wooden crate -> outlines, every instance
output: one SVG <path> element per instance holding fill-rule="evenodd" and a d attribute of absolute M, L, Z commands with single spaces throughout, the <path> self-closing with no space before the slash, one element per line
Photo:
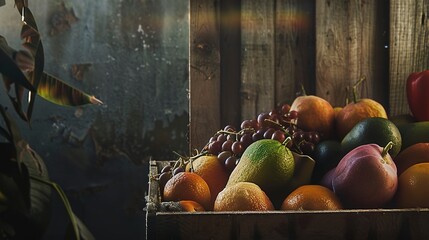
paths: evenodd
<path fill-rule="evenodd" d="M 364 74 L 368 80 L 362 85 L 361 96 L 375 99 L 384 105 L 390 116 L 409 112 L 405 94 L 405 80 L 411 72 L 429 69 L 429 0 L 404 1 L 400 0 L 372 0 L 344 1 L 320 0 L 190 0 L 190 149 L 200 149 L 217 130 L 229 124 L 239 125 L 242 120 L 254 118 L 260 113 L 270 111 L 276 104 L 284 102 L 291 103 L 302 84 L 308 92 L 325 98 L 334 106 L 344 106 L 345 87 L 353 84 Z"/>
<path fill-rule="evenodd" d="M 323 0 L 190 0 L 190 56 L 189 151 L 202 148 L 216 131 L 229 124 L 237 126 L 244 120 L 255 118 L 259 113 L 271 111 L 279 103 L 291 103 L 303 84 L 308 94 L 315 94 L 328 100 L 334 107 L 344 105 L 346 95 L 345 88 L 354 84 L 362 75 L 367 77 L 359 93 L 362 97 L 372 98 L 382 103 L 390 116 L 409 112 L 405 94 L 405 81 L 410 72 L 421 71 L 429 68 L 429 0 L 402 1 L 398 0 L 341 1 Z M 157 211 L 156 206 L 159 201 L 159 191 L 156 181 L 151 180 L 148 199 L 147 222 L 148 239 L 425 239 L 429 234 L 429 209 L 387 209 L 297 212 L 293 211 L 245 212 L 166 213 Z M 150 175 L 156 174 L 164 162 L 151 161 Z"/>
<path fill-rule="evenodd" d="M 426 239 L 429 235 L 429 209 L 382 209 L 360 210 L 320 211 L 280 211 L 258 212 L 203 212 L 199 213 L 161 212 L 157 209 L 160 199 L 158 184 L 154 177 L 170 161 L 150 161 L 150 179 L 147 210 L 147 239 L 209 239 L 213 240 L 260 239 L 274 240 L 279 239 L 384 239 L 392 240 L 397 239 Z"/>

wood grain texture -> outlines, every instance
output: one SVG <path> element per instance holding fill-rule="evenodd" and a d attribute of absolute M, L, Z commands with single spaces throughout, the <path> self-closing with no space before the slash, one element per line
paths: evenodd
<path fill-rule="evenodd" d="M 220 61 L 219 38 L 219 22 L 217 17 L 219 9 L 219 1 L 201 0 L 203 1 L 190 1 L 190 82 L 189 121 L 190 153 L 195 149 L 200 149 L 207 143 L 209 139 L 220 127 Z"/>
<path fill-rule="evenodd" d="M 398 0 L 392 0 L 390 10 L 391 14 L 390 25 L 390 37 L 391 41 L 390 46 L 390 106 L 392 115 L 407 113 L 409 112 L 405 91 L 406 79 L 410 73 L 425 70 L 429 68 L 429 21 L 428 17 L 429 11 L 429 0 L 404 1 Z"/>
<path fill-rule="evenodd" d="M 287 103 L 291 104 L 296 97 L 297 93 L 301 91 L 301 84 L 303 84 L 308 94 L 315 94 L 315 56 L 315 38 L 314 34 L 315 9 L 315 5 L 314 1 L 304 0 L 305 1 L 295 0 L 276 0 L 275 23 L 275 76 L 276 80 L 275 87 L 275 100 L 276 104 Z"/>
<path fill-rule="evenodd" d="M 241 116 L 242 120 L 256 118 L 259 113 L 263 112 L 267 112 L 274 108 L 275 91 L 274 56 L 274 1 L 255 0 L 241 0 L 241 41 L 242 45 L 241 52 L 241 109 L 242 107 Z"/>
<path fill-rule="evenodd" d="M 360 97 L 378 98 L 380 96 L 373 91 L 374 82 L 379 81 L 380 74 L 378 72 L 383 70 L 379 62 L 374 61 L 383 51 L 383 46 L 377 45 L 378 41 L 375 26 L 380 23 L 379 13 L 380 11 L 378 1 L 337 1 L 321 0 L 323 1 L 316 1 L 316 94 L 325 98 L 334 106 L 343 106 L 346 95 L 345 90 L 347 86 L 351 86 L 362 76 L 366 76 L 367 81 L 360 87 Z"/>
<path fill-rule="evenodd" d="M 402 239 L 425 239 L 429 233 L 428 225 L 429 215 L 429 209 L 415 210 L 353 210 L 331 211 L 282 211 L 260 212 L 213 212 L 191 213 L 157 213 L 157 238 L 162 239 L 268 239 L 272 240 L 279 239 Z"/>

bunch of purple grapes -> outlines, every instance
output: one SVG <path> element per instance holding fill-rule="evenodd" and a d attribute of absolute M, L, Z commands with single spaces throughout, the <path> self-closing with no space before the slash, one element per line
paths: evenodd
<path fill-rule="evenodd" d="M 290 105 L 284 104 L 268 113 L 260 113 L 256 119 L 251 119 L 242 121 L 240 129 L 236 129 L 234 126 L 228 125 L 223 128 L 225 129 L 220 130 L 211 137 L 208 143 L 203 149 L 209 153 L 217 156 L 219 161 L 223 164 L 227 170 L 232 171 L 238 163 L 242 154 L 249 145 L 261 139 L 273 139 L 283 143 L 289 136 L 291 139 L 286 146 L 296 153 L 303 154 L 311 154 L 314 150 L 315 146 L 320 140 L 319 132 L 311 131 L 306 131 L 297 127 L 295 123 L 299 116 L 298 112 L 290 109 Z"/>

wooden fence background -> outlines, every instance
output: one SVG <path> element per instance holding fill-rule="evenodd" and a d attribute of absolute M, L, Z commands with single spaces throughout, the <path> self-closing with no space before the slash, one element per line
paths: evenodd
<path fill-rule="evenodd" d="M 384 105 L 390 116 L 409 112 L 405 92 L 405 80 L 411 72 L 426 70 L 429 66 L 429 0 L 358 0 L 352 1 L 317 0 L 190 0 L 190 131 L 190 149 L 200 149 L 216 131 L 228 124 L 239 126 L 242 120 L 254 118 L 261 112 L 267 112 L 280 103 L 291 103 L 303 84 L 307 92 L 327 99 L 334 106 L 343 106 L 346 95 L 345 90 L 346 86 L 352 85 L 364 74 L 367 78 L 360 90 L 361 97 L 373 98 Z"/>

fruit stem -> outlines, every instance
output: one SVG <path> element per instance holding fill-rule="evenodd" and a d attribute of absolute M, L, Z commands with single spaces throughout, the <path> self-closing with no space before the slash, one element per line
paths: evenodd
<path fill-rule="evenodd" d="M 282 143 L 282 145 L 286 146 L 292 139 L 289 135 Z"/>
<path fill-rule="evenodd" d="M 357 93 L 357 86 L 359 86 L 362 82 L 366 80 L 366 76 L 362 76 L 353 86 L 353 100 L 355 104 L 358 100 Z"/>
<path fill-rule="evenodd" d="M 345 106 L 348 105 L 349 101 L 349 95 L 350 87 L 348 86 L 347 85 L 345 90 L 346 92 L 345 102 Z"/>
<path fill-rule="evenodd" d="M 303 84 L 301 82 L 301 86 L 302 96 L 307 96 L 305 89 Z"/>
<path fill-rule="evenodd" d="M 382 150 L 381 156 L 384 158 L 390 149 L 392 149 L 392 148 L 394 144 L 392 141 L 388 141 L 390 142 L 383 148 L 383 152 Z"/>

